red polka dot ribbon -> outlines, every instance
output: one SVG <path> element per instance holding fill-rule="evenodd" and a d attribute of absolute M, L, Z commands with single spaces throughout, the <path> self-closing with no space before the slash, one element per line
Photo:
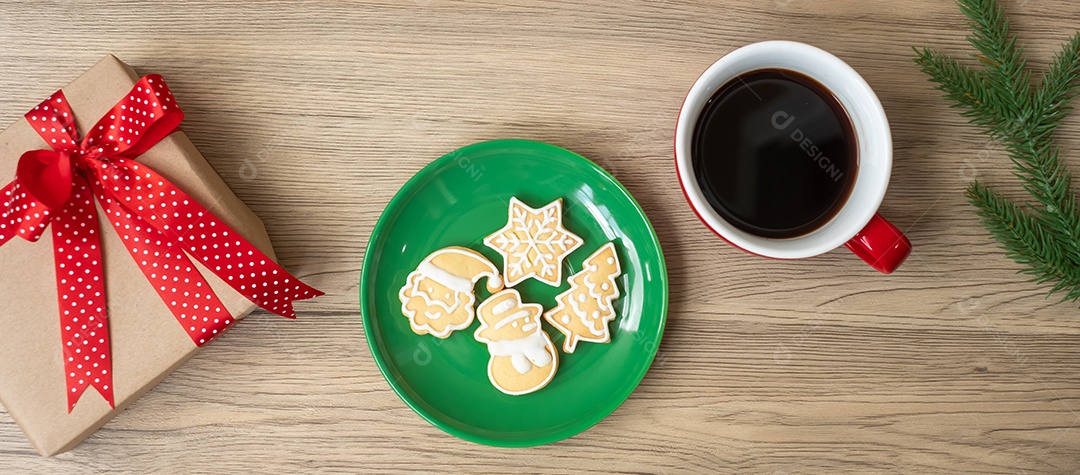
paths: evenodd
<path fill-rule="evenodd" d="M 67 386 L 69 412 L 87 387 L 93 387 L 114 406 L 107 310 L 96 198 L 109 221 L 152 286 L 196 345 L 203 346 L 235 323 L 193 262 L 191 257 L 258 306 L 281 316 L 296 318 L 291 302 L 323 295 L 319 291 L 299 281 L 172 183 L 134 159 L 176 129 L 183 117 L 163 79 L 157 75 L 146 76 L 80 140 L 77 136 L 74 117 L 61 90 L 26 114 L 25 118 L 53 149 L 27 151 L 20 159 L 14 181 L 0 190 L 0 246 L 16 236 L 35 243 L 51 223 Z"/>

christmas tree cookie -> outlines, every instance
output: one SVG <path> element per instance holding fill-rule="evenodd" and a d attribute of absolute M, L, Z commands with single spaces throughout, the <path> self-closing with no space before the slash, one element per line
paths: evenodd
<path fill-rule="evenodd" d="M 508 221 L 506 226 L 485 238 L 484 243 L 501 254 L 504 261 L 503 274 L 507 287 L 512 287 L 530 277 L 553 286 L 559 286 L 562 282 L 562 259 L 583 244 L 583 240 L 564 228 L 562 224 L 562 199 L 560 198 L 539 209 L 534 209 L 512 196 L 509 206 Z"/>
<path fill-rule="evenodd" d="M 610 341 L 610 331 L 607 325 L 617 316 L 612 303 L 621 295 L 615 280 L 622 274 L 614 243 L 609 242 L 585 259 L 583 269 L 569 278 L 570 289 L 556 296 L 557 306 L 546 312 L 544 318 L 553 326 L 566 335 L 563 345 L 564 352 L 573 353 L 579 341 L 606 343 Z"/>
<path fill-rule="evenodd" d="M 540 304 L 522 303 L 520 295 L 516 290 L 507 289 L 493 295 L 481 303 L 477 310 L 481 324 L 474 334 L 475 339 L 486 344 L 490 355 L 488 370 L 489 379 L 496 388 L 508 395 L 521 395 L 536 391 L 547 385 L 555 375 L 558 365 L 558 353 L 550 338 L 541 327 L 540 315 L 544 308 Z"/>

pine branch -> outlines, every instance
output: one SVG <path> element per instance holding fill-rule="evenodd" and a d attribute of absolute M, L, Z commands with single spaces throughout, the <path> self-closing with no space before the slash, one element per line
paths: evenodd
<path fill-rule="evenodd" d="M 1055 56 L 1048 69 L 1042 76 L 1034 97 L 1035 109 L 1040 112 L 1035 130 L 1038 139 L 1048 138 L 1068 113 L 1070 109 L 1068 104 L 1076 94 L 1080 84 L 1076 79 L 1080 74 L 1080 32 L 1076 32 L 1072 37 Z"/>
<path fill-rule="evenodd" d="M 1017 118 L 1012 116 L 1014 110 L 992 95 L 994 91 L 990 86 L 990 80 L 983 71 L 973 70 L 941 52 L 925 48 L 921 50 L 913 48 L 917 55 L 914 60 L 931 81 L 938 84 L 937 89 L 945 93 L 946 97 L 955 103 L 950 107 L 967 109 L 960 114 L 970 120 L 972 124 L 986 128 L 983 132 L 994 138 L 1002 136 L 1006 130 L 1014 124 Z"/>
<path fill-rule="evenodd" d="M 1024 110 L 1030 103 L 1030 77 L 1026 70 L 1026 61 L 1022 49 L 1016 45 L 1016 38 L 1011 36 L 1009 30 L 1009 23 L 1003 8 L 997 6 L 995 0 L 959 0 L 958 4 L 961 10 L 970 20 L 969 25 L 974 33 L 967 40 L 982 54 L 974 56 L 989 67 L 991 83 L 999 88 L 1014 93 L 1005 95 L 1000 98 L 1011 102 L 1015 110 Z"/>
<path fill-rule="evenodd" d="M 953 104 L 964 110 L 961 114 L 991 138 L 1003 145 L 1014 166 L 1014 174 L 1034 200 L 1026 209 L 977 182 L 971 184 L 967 192 L 972 205 L 976 207 L 984 225 L 1007 252 L 1007 256 L 1026 267 L 1022 272 L 1033 276 L 1032 280 L 1039 283 L 1054 283 L 1049 292 L 1064 292 L 1064 300 L 1080 300 L 1080 201 L 1071 190 L 1071 175 L 1061 158 L 1052 135 L 1069 110 L 1069 101 L 1078 94 L 1080 73 L 1080 32 L 1075 33 L 1057 55 L 1036 86 L 1032 85 L 1023 50 L 1011 34 L 1005 12 L 992 0 L 957 0 L 961 11 L 969 17 L 972 34 L 967 40 L 980 52 L 974 56 L 984 65 L 979 69 L 967 67 L 947 55 L 930 49 L 917 50 L 914 60 Z"/>
<path fill-rule="evenodd" d="M 1080 297 L 1080 267 L 1071 262 L 1061 265 L 1065 259 L 1054 239 L 1047 235 L 1043 226 L 1039 224 L 1038 218 L 1025 211 L 1021 207 L 976 181 L 971 184 L 966 192 L 971 204 L 978 209 L 977 213 L 982 219 L 984 225 L 1007 252 L 1006 256 L 1027 267 L 1019 272 L 1033 276 L 1032 281 L 1039 283 L 1056 282 L 1049 293 L 1061 290 L 1067 290 L 1063 300 L 1074 300 Z"/>

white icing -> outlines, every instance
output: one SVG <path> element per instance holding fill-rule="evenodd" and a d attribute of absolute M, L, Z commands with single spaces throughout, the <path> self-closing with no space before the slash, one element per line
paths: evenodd
<path fill-rule="evenodd" d="M 473 288 L 473 284 L 470 279 L 458 276 L 436 266 L 430 262 L 424 261 L 418 267 L 418 271 L 426 277 L 430 278 L 449 288 L 459 292 L 472 292 Z"/>
<path fill-rule="evenodd" d="M 504 313 L 512 309 L 516 304 L 515 299 L 508 298 L 502 302 L 500 302 L 492 307 L 492 313 L 497 314 Z"/>
<path fill-rule="evenodd" d="M 621 292 L 616 284 L 611 295 L 604 295 L 609 288 L 609 284 L 605 281 L 598 287 L 591 283 L 591 279 L 584 279 L 586 289 L 591 297 L 598 302 L 600 308 L 606 311 L 613 310 L 612 305 L 613 301 L 621 296 Z M 589 262 L 597 259 L 610 249 L 612 256 L 616 256 L 613 242 L 609 242 L 603 246 L 587 258 L 585 262 Z M 609 263 L 614 263 L 615 267 L 614 271 L 609 278 L 614 279 L 622 275 L 621 266 L 616 258 L 611 257 L 607 258 Z M 574 276 L 572 278 L 585 273 L 598 271 L 598 267 L 590 265 Z"/>
<path fill-rule="evenodd" d="M 493 326 L 494 329 L 497 330 L 512 322 L 513 321 L 524 318 L 528 318 L 531 313 L 527 310 L 523 309 L 504 317 Z"/>
<path fill-rule="evenodd" d="M 546 348 L 548 340 L 542 332 L 539 331 L 522 338 L 507 340 L 492 341 L 488 345 L 489 353 L 493 356 L 506 356 L 523 355 L 528 362 L 538 367 L 544 367 L 551 363 L 552 357 Z M 515 369 L 521 370 L 516 364 Z"/>
<path fill-rule="evenodd" d="M 538 335 L 543 342 L 544 348 L 544 352 L 550 360 L 542 367 L 532 369 L 538 369 L 544 373 L 543 380 L 537 382 L 530 387 L 512 390 L 505 388 L 494 372 L 496 365 L 496 358 L 492 357 L 489 361 L 487 371 L 488 377 L 493 386 L 504 394 L 513 395 L 519 395 L 531 393 L 545 386 L 552 380 L 556 373 L 558 368 L 558 364 L 557 351 L 547 334 L 540 331 L 533 335 Z M 536 362 L 529 361 L 530 365 Z M 532 375 L 526 376 L 531 378 Z"/>
<path fill-rule="evenodd" d="M 559 302 L 557 307 L 545 313 L 545 318 L 566 335 L 563 345 L 565 352 L 572 353 L 578 341 L 586 341 L 602 343 L 610 341 L 609 322 L 617 317 L 612 304 L 614 300 L 620 296 L 620 290 L 614 279 L 622 275 L 622 273 L 613 242 L 608 242 L 583 261 L 582 270 L 570 277 L 571 288 L 559 294 L 555 299 Z M 602 283 L 594 284 L 591 279 L 595 278 L 599 268 L 594 262 L 603 259 L 614 266 L 610 275 L 605 275 Z M 579 319 L 585 330 L 575 328 L 571 331 L 571 325 L 574 319 Z M 581 292 L 583 286 L 588 298 Z M 580 287 L 576 282 L 584 282 Z M 594 304 L 599 310 L 591 308 Z M 611 254 L 602 258 L 607 253 Z"/>
<path fill-rule="evenodd" d="M 515 354 L 511 356 L 511 362 L 513 367 L 521 374 L 526 374 L 532 369 L 533 365 L 529 361 L 524 354 Z"/>
<path fill-rule="evenodd" d="M 589 321 L 589 315 L 587 310 L 584 310 L 577 306 L 575 302 L 571 300 L 570 302 L 574 315 L 578 317 L 593 336 L 597 338 L 606 338 L 607 332 L 606 322 L 602 329 L 598 331 L 593 329 L 592 322 Z M 599 319 L 599 313 L 597 310 L 594 314 L 594 321 Z"/>
<path fill-rule="evenodd" d="M 439 307 L 450 313 L 457 309 L 462 303 L 460 298 L 462 294 L 455 292 L 452 297 L 452 300 L 448 302 L 424 292 L 414 285 L 412 288 L 414 290 L 413 295 L 421 298 L 427 307 Z"/>
<path fill-rule="evenodd" d="M 542 346 L 532 353 L 526 353 L 526 357 L 534 364 L 539 367 L 544 367 L 549 365 L 552 361 L 552 355 L 546 350 L 546 346 Z"/>
<path fill-rule="evenodd" d="M 501 229 L 485 238 L 484 243 L 501 254 L 504 260 L 503 273 L 507 280 L 505 285 L 512 286 L 532 276 L 550 285 L 557 286 L 561 284 L 561 260 L 583 244 L 583 240 L 563 227 L 561 199 L 556 200 L 539 209 L 529 207 L 513 196 L 509 202 L 507 224 Z"/>
<path fill-rule="evenodd" d="M 413 271 L 406 279 L 407 283 L 399 291 L 398 297 L 401 302 L 401 311 L 408 319 L 412 330 L 418 334 L 431 334 L 439 338 L 446 338 L 454 331 L 469 327 L 473 322 L 475 314 L 472 294 L 465 294 L 465 301 L 460 300 L 461 294 L 455 292 L 453 302 L 449 303 L 438 300 L 432 300 L 427 294 L 420 289 L 419 281 L 425 277 L 418 271 Z M 432 327 L 429 322 L 417 323 L 418 311 L 408 308 L 408 303 L 416 296 L 421 297 L 427 307 L 437 307 L 443 309 L 447 315 L 451 314 L 459 308 L 464 308 L 466 319 L 459 324 L 449 324 L 440 331 Z M 423 315 L 434 321 L 429 311 L 425 310 Z"/>

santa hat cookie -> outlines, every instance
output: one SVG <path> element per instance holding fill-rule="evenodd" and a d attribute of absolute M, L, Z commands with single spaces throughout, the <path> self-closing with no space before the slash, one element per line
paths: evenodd
<path fill-rule="evenodd" d="M 474 305 L 475 299 L 473 287 L 483 277 L 487 277 L 487 290 L 493 293 L 503 289 L 503 283 L 497 268 L 481 254 L 470 249 L 454 246 L 437 250 L 427 256 L 407 278 L 399 293 L 403 313 L 409 320 L 411 328 L 417 334 L 431 334 L 439 338 L 447 338 L 453 331 L 468 328 L 475 317 Z"/>

